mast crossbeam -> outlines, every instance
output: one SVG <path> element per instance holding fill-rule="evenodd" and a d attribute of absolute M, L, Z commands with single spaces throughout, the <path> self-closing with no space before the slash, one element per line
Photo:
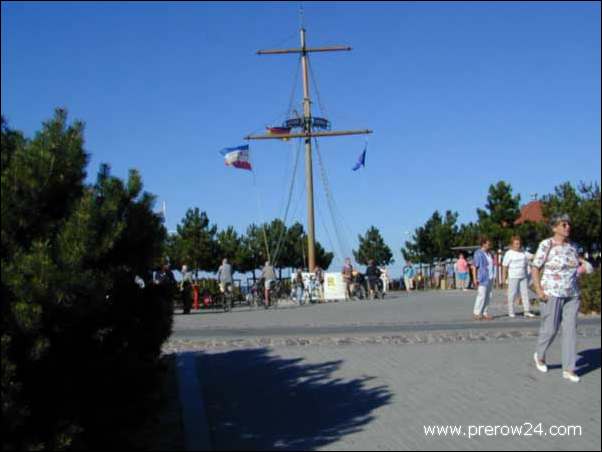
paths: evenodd
<path fill-rule="evenodd" d="M 314 138 L 336 136 L 355 135 L 366 134 L 370 134 L 374 132 L 371 130 L 368 129 L 364 130 L 336 131 L 320 132 L 316 132 L 304 133 L 306 132 L 283 134 L 276 134 L 254 135 L 249 135 L 243 138 L 246 140 L 255 140 L 278 139 L 305 138 Z"/>

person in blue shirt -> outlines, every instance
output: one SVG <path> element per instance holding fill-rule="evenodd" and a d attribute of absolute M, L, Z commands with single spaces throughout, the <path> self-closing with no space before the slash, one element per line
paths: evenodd
<path fill-rule="evenodd" d="M 405 287 L 408 294 L 411 290 L 413 286 L 413 280 L 416 274 L 416 272 L 413 266 L 411 261 L 408 261 L 404 267 L 403 270 L 403 278 Z"/>
<path fill-rule="evenodd" d="M 495 279 L 495 269 L 493 263 L 493 257 L 489 251 L 491 247 L 491 240 L 486 237 L 482 237 L 480 241 L 481 248 L 476 251 L 473 258 L 473 266 L 472 268 L 474 281 L 477 288 L 477 295 L 474 306 L 473 315 L 473 320 L 492 320 L 493 318 L 487 311 L 491 298 L 493 283 Z"/>

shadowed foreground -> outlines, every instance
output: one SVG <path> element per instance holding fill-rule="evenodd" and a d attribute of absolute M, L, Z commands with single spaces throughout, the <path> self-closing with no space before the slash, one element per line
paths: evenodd
<path fill-rule="evenodd" d="M 253 349 L 212 354 L 201 354 L 200 359 L 200 372 L 204 383 L 203 390 L 212 436 L 212 443 L 217 450 L 312 450 L 336 441 L 342 437 L 359 431 L 373 420 L 372 411 L 391 402 L 392 393 L 385 387 L 367 388 L 366 384 L 374 378 L 370 377 L 345 381 L 330 377 L 341 365 L 343 361 L 332 361 L 319 364 L 303 364 L 303 358 L 284 359 L 271 355 L 267 349 Z"/>

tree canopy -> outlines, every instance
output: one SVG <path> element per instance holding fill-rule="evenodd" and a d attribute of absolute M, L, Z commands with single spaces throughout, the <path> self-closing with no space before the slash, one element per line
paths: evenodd
<path fill-rule="evenodd" d="M 357 262 L 363 265 L 368 265 L 369 259 L 374 259 L 377 265 L 382 266 L 388 265 L 394 262 L 393 256 L 390 248 L 386 244 L 379 231 L 375 226 L 371 226 L 363 237 L 360 235 L 358 236 L 359 244 L 358 250 L 353 250 L 354 257 Z"/>
<path fill-rule="evenodd" d="M 424 225 L 416 230 L 412 238 L 413 242 L 406 242 L 406 247 L 401 249 L 405 260 L 410 260 L 420 262 L 431 262 L 437 260 L 454 256 L 451 248 L 457 243 L 458 237 L 458 228 L 456 225 L 458 214 L 447 210 L 444 217 L 437 211 L 435 211 L 431 217 Z"/>
<path fill-rule="evenodd" d="M 111 175 L 109 165 L 101 165 L 94 185 L 85 184 L 88 156 L 84 149 L 83 123 L 76 121 L 69 125 L 66 111 L 59 109 L 32 139 L 9 129 L 3 118 L 1 136 L 2 174 L 1 178 L 2 308 L 2 381 L 3 448 L 20 450 L 43 449 L 128 447 L 128 434 L 123 431 L 125 425 L 134 425 L 142 419 L 149 393 L 154 392 L 161 346 L 171 333 L 172 307 L 170 295 L 150 283 L 148 273 L 160 257 L 165 234 L 161 217 L 153 212 L 154 196 L 144 192 L 141 178 L 137 170 L 131 170 L 125 182 Z M 143 289 L 136 282 L 136 277 L 147 282 Z"/>
<path fill-rule="evenodd" d="M 545 217 L 549 218 L 556 213 L 567 213 L 571 218 L 571 239 L 588 252 L 600 251 L 601 202 L 600 187 L 597 183 L 587 183 L 582 182 L 576 187 L 567 182 L 555 187 L 554 193 L 547 195 L 543 197 L 543 212 Z"/>
<path fill-rule="evenodd" d="M 504 181 L 500 181 L 490 186 L 485 207 L 476 209 L 478 221 L 457 225 L 458 214 L 447 211 L 444 217 L 437 211 L 421 226 L 415 230 L 412 237 L 401 250 L 405 260 L 429 263 L 455 256 L 451 247 L 478 245 L 480 236 L 488 236 L 492 241 L 492 245 L 503 250 L 509 243 L 511 236 L 516 235 L 521 237 L 523 245 L 534 251 L 542 240 L 552 233 L 546 223 L 536 223 L 529 221 L 519 224 L 515 224 L 520 215 L 520 195 L 513 195 L 512 187 Z M 554 193 L 542 197 L 543 212 L 545 219 L 556 213 L 568 213 L 572 220 L 571 239 L 590 254 L 600 250 L 600 220 L 601 210 L 600 187 L 595 183 L 586 184 L 582 182 L 576 187 L 567 182 L 555 187 Z"/>

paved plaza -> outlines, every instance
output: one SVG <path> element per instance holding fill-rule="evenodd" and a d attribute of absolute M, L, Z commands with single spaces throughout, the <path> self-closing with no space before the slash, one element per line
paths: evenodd
<path fill-rule="evenodd" d="M 397 293 L 382 301 L 353 301 L 298 307 L 287 303 L 277 310 L 253 310 L 243 306 L 230 313 L 206 312 L 175 316 L 174 333 L 164 352 L 175 353 L 181 363 L 188 362 L 187 374 L 180 369 L 181 405 L 188 446 L 225 450 L 298 450 L 302 449 L 343 450 L 600 450 L 600 316 L 580 316 L 578 347 L 581 382 L 576 384 L 561 379 L 559 336 L 547 357 L 551 372 L 542 375 L 533 367 L 532 356 L 539 319 L 507 318 L 503 292 L 495 292 L 492 311 L 495 321 L 470 321 L 475 292 L 441 291 L 402 295 Z M 463 429 L 444 434 L 443 427 Z M 425 428 L 439 429 L 439 433 L 425 433 Z"/>

